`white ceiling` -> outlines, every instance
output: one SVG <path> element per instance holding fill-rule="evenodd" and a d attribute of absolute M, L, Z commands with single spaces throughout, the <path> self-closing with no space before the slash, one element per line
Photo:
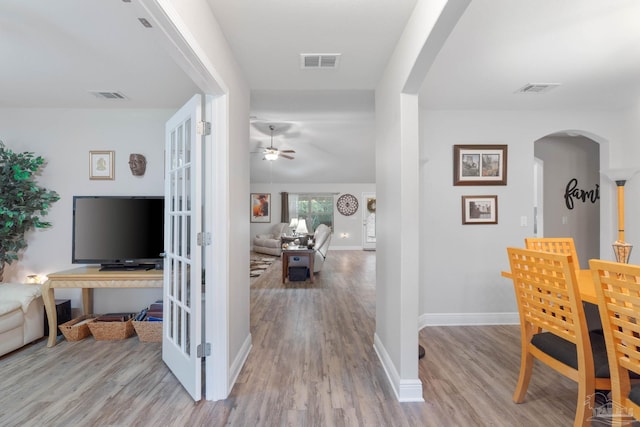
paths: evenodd
<path fill-rule="evenodd" d="M 636 0 L 473 0 L 445 44 L 423 84 L 421 105 L 428 108 L 449 109 L 521 109 L 615 110 L 636 105 L 640 102 L 640 2 Z M 518 89 L 529 83 L 559 83 L 560 86 L 544 94 L 515 94 Z"/>
<path fill-rule="evenodd" d="M 157 45 L 153 30 L 144 28 L 132 13 L 133 5 L 119 0 L 0 0 L 0 107 L 89 108 L 173 108 L 181 106 L 198 89 Z M 90 91 L 114 91 L 122 93 L 127 99 L 119 101 L 98 99 Z"/>
<path fill-rule="evenodd" d="M 295 160 L 262 161 L 260 154 L 252 154 L 252 182 L 374 182 L 374 117 L 373 90 L 417 0 L 207 0 L 219 21 L 252 89 L 252 122 L 288 122 L 290 130 L 273 138 L 275 147 L 296 150 Z M 636 0 L 473 0 L 433 65 L 420 93 L 421 106 L 439 109 L 583 109 L 616 110 L 639 104 L 640 92 L 640 2 Z M 149 108 L 177 108 L 198 90 L 161 48 L 154 30 L 145 28 L 138 21 L 133 4 L 120 0 L 1 0 L 0 7 L 0 107 Z M 341 53 L 339 67 L 334 70 L 301 70 L 300 53 Z M 562 84 L 546 94 L 517 94 L 513 92 L 528 83 L 558 83 Z M 268 136 L 251 124 L 251 151 L 270 143 Z M 90 91 L 118 91 L 127 97 L 123 101 L 106 101 L 95 98 Z"/>
<path fill-rule="evenodd" d="M 265 0 L 208 0 L 252 88 L 252 122 L 285 122 L 293 125 L 289 131 L 274 138 L 274 147 L 296 150 L 295 160 L 281 159 L 274 162 L 264 161 L 259 148 L 270 144 L 270 138 L 255 126 L 251 126 L 251 182 L 324 182 L 328 183 L 375 182 L 374 89 L 414 7 L 416 0 Z M 337 69 L 302 69 L 300 54 L 341 54 Z"/>

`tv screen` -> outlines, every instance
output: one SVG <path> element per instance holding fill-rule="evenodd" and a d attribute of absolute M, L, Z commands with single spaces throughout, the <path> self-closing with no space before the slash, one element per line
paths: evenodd
<path fill-rule="evenodd" d="M 100 264 L 105 269 L 142 269 L 161 268 L 164 249 L 164 198 L 160 196 L 148 197 L 122 196 L 73 196 L 73 227 L 72 262 L 82 264 Z"/>

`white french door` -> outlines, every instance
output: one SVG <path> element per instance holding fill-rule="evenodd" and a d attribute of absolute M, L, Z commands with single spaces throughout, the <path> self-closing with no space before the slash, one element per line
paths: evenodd
<path fill-rule="evenodd" d="M 362 193 L 363 208 L 362 211 L 363 226 L 362 243 L 363 250 L 376 250 L 376 193 Z"/>
<path fill-rule="evenodd" d="M 201 302 L 202 262 L 202 252 L 197 243 L 197 237 L 202 235 L 202 172 L 201 159 L 202 137 L 198 135 L 197 126 L 201 120 L 202 112 L 201 95 L 196 95 L 166 123 L 165 162 L 165 251 L 164 274 L 164 314 L 162 356 L 164 361 L 194 400 L 200 400 L 202 391 L 202 369 L 198 351 L 202 343 L 202 306 Z"/>

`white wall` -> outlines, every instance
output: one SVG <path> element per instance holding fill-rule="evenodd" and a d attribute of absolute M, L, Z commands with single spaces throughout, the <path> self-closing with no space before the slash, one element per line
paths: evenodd
<path fill-rule="evenodd" d="M 0 139 L 14 151 L 31 151 L 44 157 L 47 163 L 38 181 L 40 185 L 58 192 L 61 198 L 54 204 L 46 218 L 53 224 L 51 228 L 33 231 L 28 237 L 28 247 L 19 261 L 12 264 L 5 269 L 5 280 L 24 281 L 28 274 L 44 275 L 57 271 L 78 267 L 71 263 L 72 211 L 72 199 L 74 195 L 163 195 L 164 127 L 165 121 L 173 114 L 173 110 L 82 109 L 1 109 L 0 114 Z M 140 310 L 155 300 L 162 298 L 162 289 L 144 290 L 139 289 L 125 290 L 104 289 L 95 291 L 95 312 Z M 115 150 L 115 180 L 89 180 L 89 154 L 90 150 Z M 130 153 L 141 153 L 148 159 L 145 176 L 132 176 L 128 163 Z M 71 298 L 74 309 L 81 306 L 81 292 L 76 289 L 60 289 L 56 291 L 56 298 Z"/>
<path fill-rule="evenodd" d="M 352 194 L 358 199 L 359 206 L 357 212 L 350 216 L 345 216 L 339 213 L 335 205 L 339 195 L 334 195 L 334 223 L 332 239 L 330 245 L 330 250 L 362 249 L 362 236 L 363 230 L 362 209 L 366 209 L 366 201 L 362 200 L 362 192 L 375 192 L 375 184 L 358 184 L 354 183 L 344 184 L 325 184 L 321 183 L 309 184 L 261 184 L 253 183 L 251 187 L 251 193 L 271 193 L 271 223 L 251 223 L 250 232 L 251 242 L 256 235 L 269 233 L 273 226 L 279 223 L 281 218 L 281 193 L 285 191 L 291 193 L 329 193 Z M 249 212 L 249 196 L 247 195 L 246 208 Z M 342 237 L 345 232 L 348 236 Z"/>
<path fill-rule="evenodd" d="M 523 238 L 532 235 L 532 205 L 534 141 L 555 132 L 569 130 L 583 130 L 600 144 L 600 169 L 609 168 L 609 152 L 621 150 L 631 136 L 624 115 L 615 113 L 543 111 L 441 111 L 421 110 L 421 158 L 426 160 L 421 167 L 421 216 L 420 324 L 502 323 L 509 320 L 515 320 L 516 308 L 510 281 L 500 276 L 500 271 L 508 269 L 506 246 L 523 246 Z M 508 144 L 508 181 L 506 186 L 453 186 L 453 144 Z M 494 194 L 498 196 L 498 225 L 461 225 L 461 195 Z M 611 206 L 615 203 L 615 186 L 601 180 L 601 242 L 611 242 L 615 239 Z M 601 258 L 610 259 L 610 243 L 601 243 Z M 520 227 L 521 216 L 528 217 L 528 227 Z"/>
<path fill-rule="evenodd" d="M 426 1 L 418 1 L 376 89 L 376 170 L 377 204 L 376 330 L 374 338 L 374 346 L 399 401 L 422 401 L 422 384 L 418 376 L 418 366 L 415 353 L 418 343 L 417 322 L 418 312 L 420 247 L 415 227 L 424 216 L 419 209 L 419 116 L 417 91 L 438 51 L 468 4 L 466 0 L 446 1 Z"/>

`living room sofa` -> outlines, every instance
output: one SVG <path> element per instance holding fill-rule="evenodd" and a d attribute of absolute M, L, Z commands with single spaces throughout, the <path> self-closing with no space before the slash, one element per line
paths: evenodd
<path fill-rule="evenodd" d="M 282 234 L 287 232 L 289 225 L 288 223 L 278 223 L 272 227 L 269 233 L 256 235 L 253 242 L 253 251 L 256 252 L 277 256 L 281 256 L 282 246 L 282 242 L 281 238 Z"/>
<path fill-rule="evenodd" d="M 324 224 L 320 224 L 316 229 L 313 236 L 315 253 L 314 258 L 314 274 L 320 271 L 324 262 L 326 258 L 330 243 L 331 239 L 332 232 L 331 228 Z"/>
<path fill-rule="evenodd" d="M 44 308 L 41 291 L 41 285 L 37 284 L 5 283 L 0 283 L 0 356 L 6 354 L 42 337 L 44 333 Z"/>

